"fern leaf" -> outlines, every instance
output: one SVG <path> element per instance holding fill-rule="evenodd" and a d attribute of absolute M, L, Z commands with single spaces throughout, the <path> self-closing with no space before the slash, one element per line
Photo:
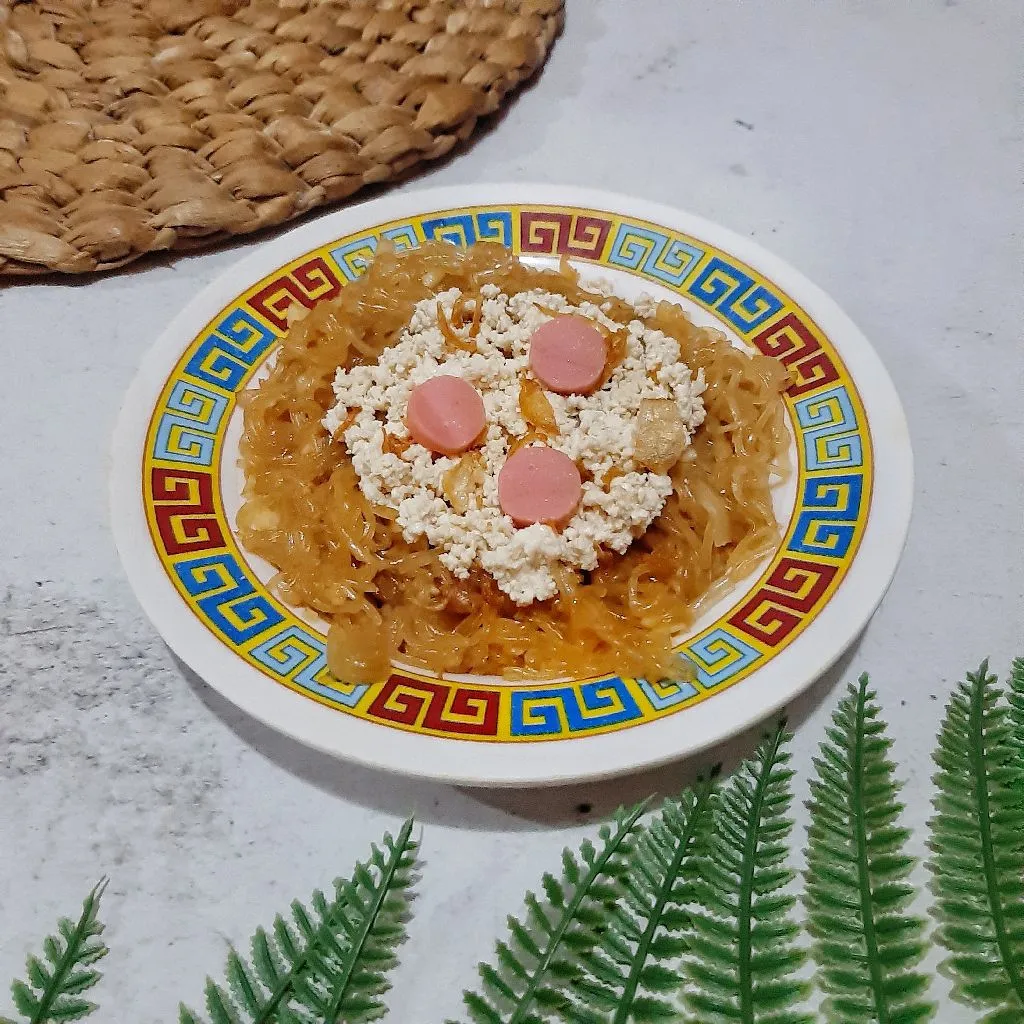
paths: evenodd
<path fill-rule="evenodd" d="M 56 935 L 47 936 L 43 944 L 44 957 L 29 955 L 26 966 L 27 980 L 17 980 L 12 983 L 11 990 L 14 1003 L 19 1013 L 31 1024 L 60 1024 L 81 1019 L 94 1011 L 96 1005 L 81 996 L 94 987 L 102 975 L 92 966 L 109 952 L 100 937 L 104 928 L 97 918 L 99 905 L 108 881 L 102 879 L 86 897 L 77 923 L 65 917 L 59 921 Z"/>
<path fill-rule="evenodd" d="M 620 880 L 621 900 L 611 908 L 594 948 L 583 953 L 579 960 L 585 973 L 571 985 L 572 999 L 560 1009 L 560 1016 L 571 1024 L 597 1022 L 651 1024 L 678 1019 L 680 1011 L 673 998 L 683 982 L 678 972 L 663 965 L 663 961 L 676 961 L 689 947 L 680 932 L 691 923 L 687 909 L 693 898 L 692 886 L 685 880 L 702 832 L 707 824 L 714 781 L 710 778 L 676 800 L 666 801 L 659 816 L 638 832 L 636 846 L 628 864 L 628 872 Z"/>
<path fill-rule="evenodd" d="M 1009 690 L 1008 699 L 1010 707 L 1009 714 L 1009 719 L 1013 734 L 1013 738 L 1020 756 L 1024 761 L 1024 658 L 1018 658 L 1013 661 L 1009 682 Z"/>
<path fill-rule="evenodd" d="M 977 673 L 970 673 L 949 700 L 934 756 L 937 765 L 935 815 L 931 820 L 935 903 L 939 942 L 950 952 L 943 967 L 953 977 L 955 997 L 988 1010 L 987 1023 L 1024 1020 L 1024 771 L 1000 688 L 984 662 Z"/>
<path fill-rule="evenodd" d="M 384 975 L 398 963 L 394 949 L 403 939 L 415 864 L 416 845 L 411 839 L 412 821 L 404 827 L 397 840 L 385 836 L 384 851 L 374 847 L 369 865 L 358 864 L 353 880 L 340 885 L 339 896 L 345 896 L 342 915 L 347 927 L 348 944 L 335 950 L 330 971 L 320 981 L 330 993 L 323 1019 L 328 1022 L 348 1022 L 356 1024 L 377 1019 L 385 1014 L 386 1008 L 379 998 L 390 986 Z"/>
<path fill-rule="evenodd" d="M 699 877 L 695 887 L 699 908 L 692 913 L 691 954 L 683 963 L 690 986 L 684 1000 L 702 1024 L 809 1024 L 811 1017 L 795 1009 L 810 987 L 794 977 L 806 956 L 795 944 L 799 929 L 790 916 L 795 900 L 782 891 L 795 875 L 786 866 L 792 822 L 787 816 L 792 799 L 786 747 L 792 736 L 781 726 L 763 740 L 756 753 L 712 800 L 712 826 L 698 860 Z"/>
<path fill-rule="evenodd" d="M 251 942 L 251 961 L 246 961 L 233 947 L 228 953 L 224 986 L 207 978 L 205 1001 L 209 1024 L 357 1024 L 379 1018 L 385 1011 L 379 997 L 389 987 L 384 975 L 398 963 L 394 949 L 405 937 L 404 919 L 412 884 L 417 845 L 411 838 L 413 823 L 407 820 L 396 839 L 386 834 L 382 849 L 373 846 L 368 863 L 357 863 L 350 881 L 336 880 L 333 900 L 316 890 L 308 907 L 297 901 L 291 903 L 291 922 L 278 915 L 271 932 L 258 928 Z M 179 1024 L 204 1024 L 201 1017 L 183 1005 L 179 1011 Z"/>
<path fill-rule="evenodd" d="M 645 803 L 615 816 L 614 827 L 604 826 L 600 829 L 601 847 L 598 851 L 590 840 L 584 841 L 577 856 L 567 849 L 563 853 L 561 878 L 547 873 L 541 881 L 545 899 L 527 893 L 525 921 L 509 917 L 509 940 L 497 943 L 495 963 L 479 965 L 482 991 L 464 993 L 464 1004 L 474 1024 L 537 1024 L 567 1004 L 566 986 L 581 973 L 575 957 L 594 947 L 619 891 L 611 884 L 625 876 Z"/>
<path fill-rule="evenodd" d="M 829 996 L 825 1009 L 833 1024 L 909 1024 L 930 1019 L 936 1007 L 920 998 L 928 986 L 928 977 L 913 969 L 925 954 L 924 920 L 905 913 L 916 893 L 908 880 L 915 861 L 902 852 L 910 831 L 896 824 L 903 807 L 896 799 L 900 788 L 887 757 L 891 745 L 867 676 L 861 676 L 858 687 L 851 686 L 833 716 L 811 786 L 805 901 L 821 982 Z"/>

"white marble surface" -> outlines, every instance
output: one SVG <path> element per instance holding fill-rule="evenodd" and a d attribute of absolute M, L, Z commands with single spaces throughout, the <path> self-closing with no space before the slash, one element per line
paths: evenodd
<path fill-rule="evenodd" d="M 875 675 L 895 737 L 912 825 L 928 817 L 930 751 L 943 700 L 959 673 L 990 653 L 1001 672 L 1024 647 L 1022 500 L 1024 496 L 1024 367 L 1022 363 L 1020 17 L 1017 0 L 716 3 L 665 0 L 568 0 L 568 27 L 542 77 L 460 158 L 428 171 L 405 188 L 519 178 L 607 187 L 687 208 L 761 240 L 830 291 L 873 340 L 903 396 L 917 452 L 917 505 L 907 552 L 891 592 L 850 658 L 793 710 L 796 767 L 807 769 L 840 684 L 865 669 Z M 105 477 L 109 439 L 120 399 L 142 354 L 168 318 L 244 248 L 154 263 L 103 280 L 19 286 L 0 291 L 4 360 L 0 463 L 0 979 L 11 978 L 59 913 L 73 912 L 97 875 L 113 877 L 103 910 L 112 949 L 100 995 L 104 1020 L 143 1024 L 171 1019 L 178 999 L 199 1003 L 204 973 L 220 968 L 227 940 L 241 941 L 291 899 L 328 882 L 410 811 L 424 822 L 424 882 L 391 1001 L 396 1023 L 434 1024 L 459 1011 L 459 992 L 524 891 L 586 827 L 577 805 L 592 804 L 591 816 L 650 787 L 672 788 L 687 771 L 567 792 L 489 796 L 375 775 L 309 753 L 238 714 L 201 683 L 184 679 L 133 600 L 116 561 L 108 526 Z M 939 1021 L 964 1021 L 966 1012 L 943 1004 Z M 743 737 L 727 753 L 749 750 Z"/>

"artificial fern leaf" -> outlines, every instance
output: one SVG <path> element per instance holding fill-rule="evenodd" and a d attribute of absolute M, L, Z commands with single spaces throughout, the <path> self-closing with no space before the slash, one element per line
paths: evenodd
<path fill-rule="evenodd" d="M 680 1011 L 673 997 L 683 983 L 676 965 L 688 947 L 682 932 L 691 925 L 688 909 L 694 895 L 690 879 L 693 858 L 708 820 L 714 779 L 708 779 L 676 800 L 666 801 L 659 816 L 638 832 L 635 848 L 629 859 L 627 872 L 619 878 L 620 901 L 610 908 L 594 947 L 579 954 L 584 973 L 571 986 L 572 998 L 559 1008 L 559 1015 L 571 1024 L 658 1024 L 679 1019 Z"/>
<path fill-rule="evenodd" d="M 109 952 L 100 938 L 104 927 L 97 918 L 98 908 L 107 883 L 103 878 L 85 899 L 77 923 L 65 918 L 59 920 L 57 934 L 45 938 L 43 945 L 43 957 L 29 955 L 26 966 L 27 980 L 15 980 L 10 988 L 16 1009 L 29 1024 L 62 1024 L 80 1019 L 92 1013 L 96 1005 L 82 997 L 97 983 L 101 975 L 93 965 Z"/>
<path fill-rule="evenodd" d="M 950 952 L 943 967 L 954 979 L 954 996 L 990 1011 L 984 1020 L 993 1024 L 1017 1024 L 1024 1019 L 1024 771 L 1002 699 L 1003 693 L 985 663 L 959 686 L 949 701 L 933 758 L 938 766 L 931 844 L 938 940 Z"/>
<path fill-rule="evenodd" d="M 795 942 L 799 931 L 790 914 L 796 900 L 782 891 L 795 875 L 786 866 L 792 822 L 787 816 L 792 798 L 786 746 L 792 737 L 782 726 L 765 738 L 755 754 L 712 799 L 711 831 L 697 861 L 699 875 L 695 885 L 698 908 L 692 913 L 694 929 L 689 938 L 691 953 L 683 963 L 689 986 L 684 1000 L 702 1024 L 809 1024 L 812 1018 L 796 1009 L 810 987 L 794 976 L 806 958 Z"/>
<path fill-rule="evenodd" d="M 903 806 L 896 800 L 900 788 L 887 757 L 891 744 L 866 674 L 839 704 L 815 765 L 816 775 L 811 785 L 805 901 L 822 986 L 829 995 L 825 1008 L 833 1024 L 911 1024 L 931 1018 L 936 1006 L 921 998 L 929 984 L 927 976 L 913 969 L 925 953 L 924 920 L 906 913 L 916 894 L 908 879 L 915 861 L 903 852 L 910 831 L 897 824 Z"/>
<path fill-rule="evenodd" d="M 369 862 L 356 864 L 351 880 L 336 880 L 333 900 L 315 891 L 308 907 L 297 901 L 291 904 L 291 922 L 278 915 L 270 932 L 258 928 L 251 942 L 251 958 L 248 962 L 234 949 L 230 949 L 225 972 L 226 986 L 207 979 L 205 999 L 208 1020 L 213 1024 L 357 1024 L 384 1016 L 385 1008 L 379 997 L 389 988 L 385 975 L 396 965 L 395 947 L 406 937 L 404 924 L 413 877 L 417 845 L 411 838 L 413 823 L 407 820 L 396 839 L 386 834 L 382 850 L 373 845 Z M 202 1019 L 183 1005 L 179 1013 L 179 1024 L 202 1024 Z"/>
<path fill-rule="evenodd" d="M 626 874 L 639 827 L 637 823 L 647 804 L 642 804 L 627 812 L 618 812 L 612 826 L 605 825 L 600 829 L 601 846 L 598 850 L 589 839 L 582 844 L 578 856 L 567 849 L 563 852 L 561 877 L 546 873 L 542 880 L 544 900 L 529 892 L 526 897 L 526 912 L 522 919 L 508 918 L 509 938 L 497 944 L 494 964 L 480 964 L 481 991 L 464 993 L 464 1003 L 473 1024 L 538 1024 L 569 1003 L 564 988 L 581 973 L 576 958 L 594 946 L 600 930 L 613 912 L 618 892 L 615 883 Z"/>

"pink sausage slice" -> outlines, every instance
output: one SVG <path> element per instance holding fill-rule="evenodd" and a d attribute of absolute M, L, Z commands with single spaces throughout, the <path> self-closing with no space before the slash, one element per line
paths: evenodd
<path fill-rule="evenodd" d="M 498 497 L 501 510 L 511 517 L 517 528 L 539 523 L 562 525 L 574 514 L 582 498 L 582 481 L 578 468 L 568 456 L 547 446 L 529 446 L 518 450 L 506 460 L 498 475 Z"/>
<path fill-rule="evenodd" d="M 604 373 L 607 355 L 605 338 L 591 320 L 581 316 L 565 315 L 548 320 L 533 333 L 530 343 L 529 365 L 537 379 L 550 390 L 562 394 L 589 394 L 594 391 Z"/>
<path fill-rule="evenodd" d="M 449 375 L 438 375 L 411 389 L 407 408 L 406 423 L 413 440 L 434 452 L 449 455 L 459 454 L 469 449 L 484 430 L 486 419 L 484 403 L 476 389 L 463 379 Z"/>

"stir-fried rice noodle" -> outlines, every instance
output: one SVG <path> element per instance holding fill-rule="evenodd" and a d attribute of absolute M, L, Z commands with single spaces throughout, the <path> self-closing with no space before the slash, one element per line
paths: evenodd
<path fill-rule="evenodd" d="M 243 396 L 244 424 L 241 457 L 246 483 L 237 525 L 243 545 L 278 569 L 271 586 L 285 602 L 313 610 L 329 623 L 328 658 L 335 676 L 352 681 L 383 680 L 392 659 L 431 672 L 491 673 L 514 677 L 579 677 L 611 671 L 653 679 L 680 674 L 671 649 L 673 636 L 693 621 L 699 607 L 730 582 L 746 575 L 777 543 L 779 533 L 770 495 L 771 478 L 788 473 L 788 435 L 780 394 L 789 382 L 784 368 L 773 359 L 740 351 L 716 331 L 696 328 L 678 306 L 663 302 L 644 323 L 677 339 L 683 360 L 706 377 L 706 420 L 693 437 L 694 458 L 680 460 L 671 472 L 675 488 L 660 516 L 624 555 L 610 553 L 590 574 L 556 566 L 557 597 L 519 608 L 482 571 L 463 581 L 452 576 L 425 541 L 406 542 L 390 508 L 372 505 L 363 495 L 344 443 L 330 439 L 320 421 L 334 402 L 332 383 L 338 368 L 374 362 L 381 351 L 396 341 L 418 301 L 455 286 L 471 295 L 490 282 L 509 294 L 541 288 L 564 295 L 572 303 L 610 301 L 609 317 L 625 324 L 638 317 L 630 304 L 590 293 L 565 263 L 558 272 L 526 268 L 497 244 L 480 244 L 466 251 L 438 241 L 401 254 L 383 247 L 367 274 L 290 327 L 267 379 Z"/>

